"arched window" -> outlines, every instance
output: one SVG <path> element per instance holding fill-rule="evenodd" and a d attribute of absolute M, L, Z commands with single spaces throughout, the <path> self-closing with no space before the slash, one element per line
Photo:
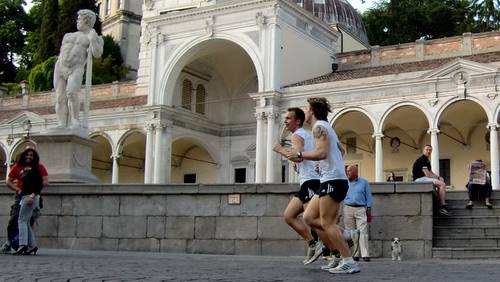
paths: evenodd
<path fill-rule="evenodd" d="M 182 92 L 182 107 L 188 110 L 191 110 L 191 98 L 192 94 L 193 86 L 190 80 L 186 79 L 183 81 Z"/>
<path fill-rule="evenodd" d="M 205 114 L 205 106 L 206 94 L 205 87 L 201 84 L 197 86 L 196 93 L 196 112 L 201 114 Z"/>

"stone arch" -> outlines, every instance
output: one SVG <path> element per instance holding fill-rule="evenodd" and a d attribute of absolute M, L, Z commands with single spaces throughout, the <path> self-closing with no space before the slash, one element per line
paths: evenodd
<path fill-rule="evenodd" d="M 219 158 L 218 150 L 209 144 L 205 142 L 202 141 L 199 137 L 191 135 L 183 134 L 184 135 L 177 136 L 173 138 L 172 143 L 173 145 L 176 141 L 183 140 L 188 140 L 197 145 L 200 147 L 204 148 L 215 163 L 220 163 Z"/>
<path fill-rule="evenodd" d="M 494 122 L 496 121 L 488 109 L 482 102 L 481 100 L 476 97 L 472 96 L 468 96 L 467 99 L 458 98 L 458 97 L 449 100 L 444 103 L 439 109 L 436 114 L 436 116 L 433 122 L 432 127 L 438 128 L 441 119 L 443 114 L 451 105 L 456 103 L 459 102 L 470 101 L 474 102 L 480 106 L 483 110 L 487 117 L 489 122 Z"/>
<path fill-rule="evenodd" d="M 122 152 L 123 148 L 123 144 L 126 139 L 131 135 L 135 133 L 139 133 L 145 136 L 146 136 L 146 134 L 144 130 L 137 128 L 132 128 L 134 129 L 130 129 L 121 135 L 116 144 L 114 148 L 114 152 L 119 154 Z"/>
<path fill-rule="evenodd" d="M 113 148 L 114 146 L 111 138 L 106 133 L 102 132 L 95 132 L 91 134 L 88 137 L 94 141 L 92 148 L 92 163 L 91 168 L 93 176 L 94 175 L 99 179 L 101 183 L 111 183 L 111 179 L 113 166 L 111 157 L 113 153 Z"/>
<path fill-rule="evenodd" d="M 1 142 L 0 143 L 0 180 L 1 180 L 5 179 L 7 174 L 8 160 L 8 151 L 6 146 Z"/>
<path fill-rule="evenodd" d="M 34 147 L 36 148 L 36 142 L 30 139 L 20 139 L 11 147 L 13 148 L 11 151 L 9 156 L 8 161 L 12 162 L 13 161 L 17 161 L 17 155 L 21 153 L 23 151 L 25 146 L 29 144 Z M 41 160 L 42 162 L 44 161 L 42 160 Z"/>
<path fill-rule="evenodd" d="M 165 66 L 159 79 L 162 82 L 159 86 L 159 94 L 152 103 L 154 104 L 169 105 L 173 105 L 173 96 L 167 97 L 168 93 L 173 93 L 176 82 L 179 74 L 190 58 L 190 56 L 197 53 L 203 47 L 203 43 L 217 39 L 229 41 L 239 46 L 250 58 L 253 63 L 253 66 L 258 78 L 258 91 L 260 92 L 264 90 L 264 73 L 262 63 L 260 59 L 258 47 L 250 40 L 246 40 L 226 33 L 219 33 L 210 38 L 204 37 L 200 37 L 187 42 L 175 51 L 169 60 L 169 63 Z"/>
<path fill-rule="evenodd" d="M 429 127 L 431 126 L 432 122 L 432 118 L 429 112 L 421 105 L 417 103 L 410 101 L 406 101 L 404 102 L 396 103 L 390 107 L 383 113 L 377 128 L 377 131 L 381 131 L 384 129 L 387 118 L 397 109 L 405 106 L 409 106 L 414 107 L 421 111 L 423 113 L 427 120 Z"/>
<path fill-rule="evenodd" d="M 371 114 L 369 111 L 360 107 L 350 107 L 341 110 L 334 115 L 330 122 L 331 125 L 333 126 L 336 121 L 345 114 L 349 113 L 350 112 L 359 112 L 363 114 L 369 119 L 372 124 L 372 128 L 374 129 L 374 132 L 377 128 L 377 123 L 375 119 Z"/>

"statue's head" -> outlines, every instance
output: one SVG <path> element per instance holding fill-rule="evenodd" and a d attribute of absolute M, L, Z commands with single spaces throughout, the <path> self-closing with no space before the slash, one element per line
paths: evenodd
<path fill-rule="evenodd" d="M 96 20 L 96 16 L 95 12 L 92 11 L 87 9 L 81 9 L 83 10 L 79 10 L 77 14 L 78 14 L 77 26 L 78 30 L 81 30 L 86 28 L 84 27 L 92 28 L 94 25 Z"/>

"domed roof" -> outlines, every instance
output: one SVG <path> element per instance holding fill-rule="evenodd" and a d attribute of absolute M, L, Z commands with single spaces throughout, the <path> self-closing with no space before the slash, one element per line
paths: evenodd
<path fill-rule="evenodd" d="M 335 24 L 339 23 L 349 30 L 353 34 L 357 36 L 361 41 L 367 44 L 369 43 L 365 28 L 360 15 L 350 4 L 347 0 L 293 0 L 296 4 L 313 13 L 313 15 L 330 24 Z"/>

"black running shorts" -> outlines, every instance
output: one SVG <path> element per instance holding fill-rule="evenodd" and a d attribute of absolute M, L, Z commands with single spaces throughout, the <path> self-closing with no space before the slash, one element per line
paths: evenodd
<path fill-rule="evenodd" d="M 322 197 L 328 195 L 338 202 L 340 203 L 341 202 L 345 199 L 349 186 L 348 180 L 340 179 L 335 179 L 337 180 L 332 180 L 322 183 L 321 182 L 319 197 Z"/>
<path fill-rule="evenodd" d="M 303 204 L 304 204 L 311 200 L 311 199 L 314 195 L 315 194 L 319 193 L 320 183 L 319 179 L 314 179 L 316 180 L 309 180 L 305 182 L 301 185 L 300 189 L 298 192 L 294 193 L 294 196 L 299 198 Z"/>

